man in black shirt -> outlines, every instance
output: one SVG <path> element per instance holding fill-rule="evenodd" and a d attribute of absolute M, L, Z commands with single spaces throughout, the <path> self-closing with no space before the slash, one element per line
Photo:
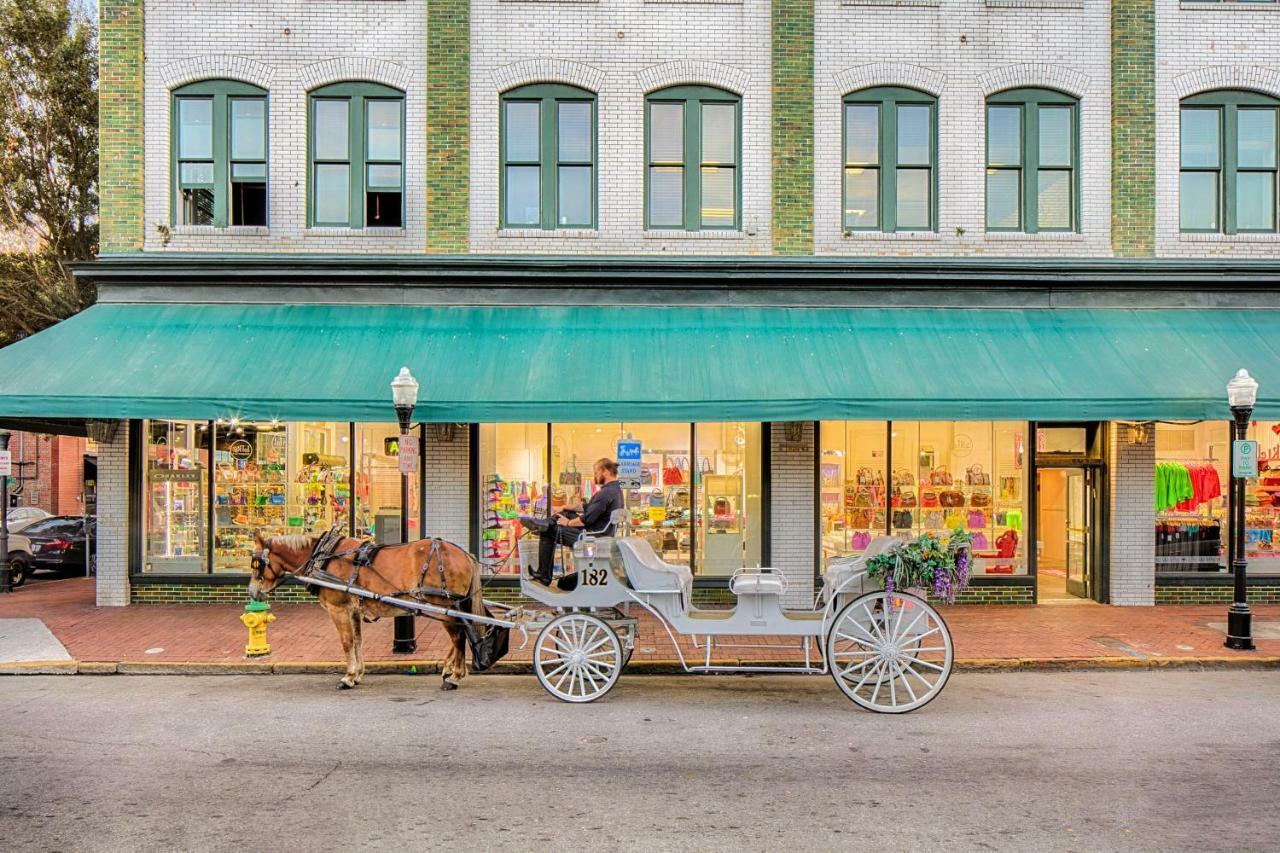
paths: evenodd
<path fill-rule="evenodd" d="M 599 488 L 584 509 L 581 505 L 564 507 L 554 518 L 553 523 L 540 533 L 538 572 L 533 577 L 546 585 L 551 583 L 555 549 L 558 544 L 571 545 L 579 539 L 585 531 L 601 532 L 597 535 L 610 536 L 614 535 L 614 527 L 610 520 L 612 513 L 624 505 L 621 489 L 617 479 L 618 464 L 609 458 L 602 458 L 594 464 L 594 482 Z"/>

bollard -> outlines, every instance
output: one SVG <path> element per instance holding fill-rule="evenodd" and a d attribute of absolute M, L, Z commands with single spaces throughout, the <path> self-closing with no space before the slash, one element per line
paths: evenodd
<path fill-rule="evenodd" d="M 262 656 L 270 653 L 270 648 L 267 642 L 267 625 L 276 620 L 276 616 L 270 612 L 270 606 L 267 602 L 251 601 L 245 607 L 245 612 L 239 617 L 248 630 L 249 641 L 245 648 L 246 656 Z"/>

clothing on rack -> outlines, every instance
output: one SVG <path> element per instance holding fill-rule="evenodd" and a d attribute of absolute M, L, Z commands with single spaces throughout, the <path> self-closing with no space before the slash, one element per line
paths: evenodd
<path fill-rule="evenodd" d="M 1163 520 L 1155 525 L 1156 542 L 1155 557 L 1157 565 L 1167 571 L 1216 571 L 1220 570 L 1219 557 L 1222 547 L 1222 530 L 1219 521 L 1207 519 L 1190 519 L 1186 520 Z"/>
<path fill-rule="evenodd" d="M 1167 512 L 1175 509 L 1180 512 L 1187 512 L 1222 495 L 1220 477 L 1215 466 L 1206 464 L 1190 465 L 1174 462 L 1156 464 L 1155 477 L 1155 508 L 1157 512 Z"/>

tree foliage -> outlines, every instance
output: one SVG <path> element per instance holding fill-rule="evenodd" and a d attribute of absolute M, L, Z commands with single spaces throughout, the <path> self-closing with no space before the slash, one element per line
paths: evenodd
<path fill-rule="evenodd" d="M 0 227 L 17 247 L 0 257 L 0 344 L 32 333 L 89 305 L 94 294 L 70 278 L 65 262 L 92 259 L 97 251 L 98 104 L 97 97 L 97 38 L 94 23 L 77 0 L 0 0 Z"/>

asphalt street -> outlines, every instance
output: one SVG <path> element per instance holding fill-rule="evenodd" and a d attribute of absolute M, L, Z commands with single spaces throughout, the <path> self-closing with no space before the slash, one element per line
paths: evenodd
<path fill-rule="evenodd" d="M 146 677 L 10 677 L 0 680 L 0 846 L 7 850 L 607 850 L 1276 850 L 1280 842 L 1280 672 L 1113 671 L 1068 673 L 956 674 L 940 699 L 910 716 L 879 716 L 857 709 L 824 677 L 626 677 L 605 700 L 586 706 L 564 705 L 547 696 L 530 676 L 473 676 L 459 692 L 440 692 L 436 676 L 372 676 L 356 691 L 337 692 L 330 676 Z"/>

